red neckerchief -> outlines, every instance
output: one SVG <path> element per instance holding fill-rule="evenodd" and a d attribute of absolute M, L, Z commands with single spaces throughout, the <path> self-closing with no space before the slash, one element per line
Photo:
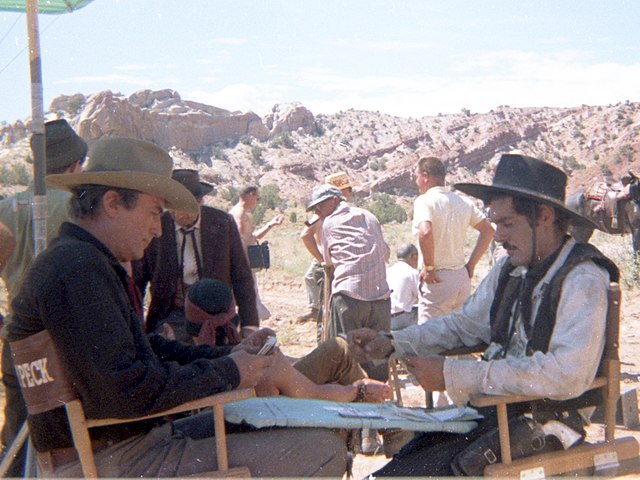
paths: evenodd
<path fill-rule="evenodd" d="M 225 312 L 213 315 L 207 312 L 191 302 L 187 295 L 184 306 L 185 311 L 185 315 L 188 321 L 202 325 L 199 335 L 193 339 L 196 345 L 200 345 L 204 344 L 211 345 L 215 345 L 216 333 L 216 328 L 222 328 L 230 346 L 240 343 L 241 339 L 236 326 L 231 321 L 235 315 L 235 306 L 234 302 L 229 309 Z"/>

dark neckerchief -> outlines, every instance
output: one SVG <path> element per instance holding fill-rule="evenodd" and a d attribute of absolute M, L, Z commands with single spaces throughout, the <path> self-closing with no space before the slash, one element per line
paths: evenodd
<path fill-rule="evenodd" d="M 497 288 L 496 292 L 503 292 L 502 299 L 499 303 L 492 305 L 491 313 L 492 319 L 492 329 L 498 328 L 502 331 L 495 335 L 492 331 L 492 338 L 499 338 L 502 346 L 502 357 L 505 357 L 516 328 L 518 317 L 521 316 L 525 332 L 529 340 L 532 335 L 532 298 L 533 290 L 546 274 L 557 258 L 567 239 L 566 237 L 561 245 L 538 265 L 528 270 L 525 275 L 508 282 L 510 275 L 500 281 L 508 283 L 501 288 Z"/>

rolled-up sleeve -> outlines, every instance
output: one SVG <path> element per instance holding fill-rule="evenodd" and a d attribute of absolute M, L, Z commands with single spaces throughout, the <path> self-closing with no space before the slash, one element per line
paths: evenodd
<path fill-rule="evenodd" d="M 394 340 L 393 344 L 399 357 L 413 354 L 412 349 L 421 356 L 440 353 L 446 350 L 466 346 L 470 347 L 483 343 L 489 343 L 491 334 L 489 317 L 500 271 L 506 258 L 502 262 L 495 266 L 479 285 L 473 294 L 469 296 L 460 309 L 447 315 L 434 318 L 421 325 L 415 325 L 393 333 Z"/>
<path fill-rule="evenodd" d="M 589 261 L 577 266 L 567 276 L 563 285 L 558 307 L 556 324 L 546 353 L 536 351 L 532 356 L 517 357 L 509 356 L 505 359 L 483 362 L 446 358 L 444 366 L 444 375 L 447 392 L 456 404 L 465 404 L 473 394 L 518 395 L 531 395 L 560 400 L 576 397 L 586 391 L 596 375 L 604 347 L 607 305 L 608 272 Z"/>

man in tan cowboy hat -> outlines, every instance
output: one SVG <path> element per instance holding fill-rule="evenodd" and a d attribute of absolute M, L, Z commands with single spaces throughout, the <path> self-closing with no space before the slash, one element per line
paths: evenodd
<path fill-rule="evenodd" d="M 47 176 L 48 184 L 71 190 L 70 210 L 73 223 L 64 223 L 57 238 L 33 263 L 12 303 L 14 319 L 8 330 L 8 339 L 13 342 L 47 330 L 82 401 L 87 416 L 94 418 L 133 418 L 176 406 L 186 401 L 229 390 L 254 386 L 273 361 L 273 356 L 256 356 L 248 342 L 231 352 L 230 347 L 189 346 L 154 335 L 148 337 L 143 332 L 135 305 L 135 292 L 121 263 L 140 259 L 151 240 L 161 235 L 161 219 L 164 208 L 193 213 L 198 212 L 198 203 L 189 190 L 171 177 L 173 161 L 165 151 L 148 142 L 127 138 L 103 138 L 92 146 L 84 173 Z M 123 427 L 109 427 L 91 430 L 99 475 L 111 477 L 166 476 L 182 477 L 215 470 L 215 445 L 210 412 L 155 427 L 146 422 L 132 422 Z M 241 433 L 245 442 L 230 434 L 229 466 L 247 465 L 255 476 L 306 476 L 311 474 L 342 475 L 346 464 L 344 442 L 330 430 L 298 429 Z M 83 474 L 73 450 L 64 414 L 55 409 L 30 416 L 30 434 L 43 476 L 79 477 Z M 283 461 L 288 454 L 300 462 Z"/>
<path fill-rule="evenodd" d="M 1 276 L 7 289 L 9 304 L 16 294 L 23 276 L 35 257 L 33 206 L 34 191 L 30 186 L 27 190 L 14 194 L 0 202 L 0 221 L 12 232 L 16 247 L 3 265 Z M 65 119 L 58 119 L 45 123 L 46 172 L 52 174 L 79 172 L 87 152 L 87 144 L 80 138 Z M 12 442 L 26 418 L 26 410 L 16 376 L 8 342 L 3 342 L 2 359 L 2 379 L 6 397 L 4 422 L 2 430 L 2 445 L 7 448 Z M 47 215 L 46 222 L 46 239 L 48 244 L 57 235 L 59 227 L 68 217 L 67 206 L 70 195 L 67 191 L 56 188 L 48 188 L 46 194 Z M 9 472 L 9 476 L 22 476 L 23 455 L 19 455 Z"/>
<path fill-rule="evenodd" d="M 391 338 L 366 329 L 350 333 L 350 347 L 365 355 L 384 357 L 395 350 L 426 391 L 447 391 L 456 404 L 464 405 L 472 394 L 516 395 L 543 397 L 561 401 L 581 396 L 594 379 L 604 348 L 608 281 L 618 281 L 618 268 L 592 245 L 578 243 L 567 234 L 570 221 L 585 223 L 590 221 L 565 207 L 565 190 L 567 178 L 564 172 L 548 163 L 522 155 L 508 154 L 502 156 L 495 173 L 492 185 L 461 183 L 456 188 L 485 202 L 489 209 L 491 221 L 496 225 L 496 240 L 504 245 L 508 255 L 500 259 L 474 293 L 457 311 L 395 333 Z M 482 434 L 495 425 L 495 408 L 491 410 L 470 435 L 432 434 L 420 435 L 374 476 L 450 476 L 459 468 L 454 457 Z M 571 423 L 572 428 L 583 432 L 574 404 L 558 402 L 549 411 L 535 414 L 533 419 L 540 422 L 553 418 Z M 480 363 L 437 355 L 444 350 L 481 343 L 489 345 Z M 411 346 L 419 355 L 410 355 L 407 345 Z"/>
<path fill-rule="evenodd" d="M 172 177 L 187 188 L 198 201 L 199 209 L 196 214 L 172 210 L 162 215 L 162 236 L 152 241 L 141 261 L 134 262 L 134 277 L 141 291 L 150 283 L 151 301 L 147 310 L 146 329 L 148 333 L 161 331 L 165 324 L 172 327 L 176 339 L 192 344 L 192 339 L 185 327 L 184 300 L 190 286 L 200 279 L 207 278 L 220 280 L 232 289 L 234 301 L 238 308 L 238 326 L 242 337 L 246 337 L 259 328 L 259 320 L 256 305 L 254 282 L 235 221 L 230 215 L 218 209 L 203 205 L 203 198 L 215 189 L 212 185 L 201 181 L 197 170 L 179 169 L 173 171 Z M 224 336 L 217 339 L 217 344 L 238 343 L 236 335 L 233 340 Z"/>
<path fill-rule="evenodd" d="M 314 213 L 309 220 L 305 222 L 305 226 L 300 234 L 301 240 L 313 258 L 304 277 L 305 285 L 308 298 L 308 303 L 309 311 L 296 319 L 300 322 L 304 322 L 310 320 L 316 319 L 320 327 L 320 321 L 319 312 L 322 306 L 323 300 L 324 270 L 321 265 L 323 262 L 322 255 L 319 249 L 319 237 L 322 224 L 322 219 Z M 342 193 L 347 201 L 351 198 L 353 188 L 355 185 L 351 180 L 346 172 L 339 172 L 325 176 L 325 183 L 337 187 Z M 318 332 L 318 340 L 320 340 L 320 332 Z"/>

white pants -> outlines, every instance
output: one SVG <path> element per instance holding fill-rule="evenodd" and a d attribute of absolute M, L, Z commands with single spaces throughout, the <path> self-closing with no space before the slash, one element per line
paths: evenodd
<path fill-rule="evenodd" d="M 457 270 L 436 270 L 436 276 L 438 283 L 433 284 L 421 283 L 420 288 L 419 310 L 418 315 L 418 324 L 422 324 L 432 318 L 447 314 L 459 308 L 469 295 L 471 291 L 471 281 L 465 267 Z"/>

